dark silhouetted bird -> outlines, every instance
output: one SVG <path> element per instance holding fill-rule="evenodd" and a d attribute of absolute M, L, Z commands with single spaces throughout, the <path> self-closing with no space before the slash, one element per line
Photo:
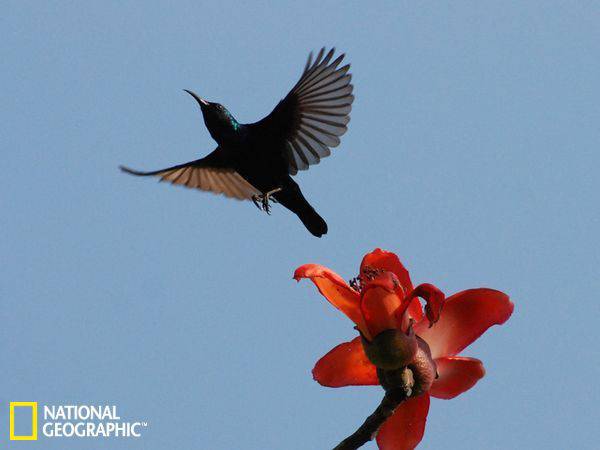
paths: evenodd
<path fill-rule="evenodd" d="M 351 78 L 348 65 L 338 68 L 343 58 L 343 54 L 334 59 L 334 48 L 326 53 L 323 47 L 313 62 L 311 53 L 299 81 L 269 115 L 257 122 L 249 124 L 240 124 L 225 107 L 217 103 L 209 102 L 190 91 L 186 90 L 199 103 L 207 129 L 218 145 L 216 149 L 204 158 L 156 171 L 143 172 L 121 167 L 127 173 L 143 176 L 154 175 L 173 183 L 221 194 L 232 198 L 253 200 L 258 207 L 269 213 L 270 209 L 269 200 L 274 200 L 295 213 L 313 235 L 319 237 L 327 232 L 327 224 L 306 200 L 297 184 L 290 176 L 308 168 L 330 154 L 330 148 L 340 145 L 340 136 L 346 132 L 353 100 Z"/>

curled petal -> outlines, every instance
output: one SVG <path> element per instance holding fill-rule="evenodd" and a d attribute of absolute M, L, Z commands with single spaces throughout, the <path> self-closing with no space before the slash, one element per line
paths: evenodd
<path fill-rule="evenodd" d="M 308 278 L 315 284 L 322 295 L 333 305 L 341 311 L 357 325 L 359 329 L 365 336 L 370 337 L 370 335 L 363 318 L 360 309 L 360 297 L 358 293 L 349 286 L 338 274 L 323 266 L 315 264 L 306 264 L 295 270 L 294 279 L 298 281 L 303 278 Z"/>
<path fill-rule="evenodd" d="M 426 393 L 419 396 L 411 398 L 399 405 L 392 415 L 382 426 L 377 434 L 376 440 L 380 450 L 413 450 L 419 443 L 422 439 L 424 432 L 430 401 L 429 394 Z"/>
<path fill-rule="evenodd" d="M 439 320 L 440 314 L 445 301 L 445 294 L 432 284 L 426 283 L 418 286 L 409 294 L 405 300 L 406 302 L 420 297 L 426 301 L 425 313 L 430 327 Z"/>
<path fill-rule="evenodd" d="M 391 272 L 395 274 L 407 294 L 413 290 L 413 286 L 410 278 L 409 273 L 394 253 L 382 250 L 378 248 L 364 256 L 361 265 L 361 275 L 365 269 L 369 267 Z M 421 306 L 418 300 L 415 299 L 410 305 L 408 309 L 408 315 L 417 322 L 421 320 L 423 315 Z"/>
<path fill-rule="evenodd" d="M 360 336 L 351 341 L 343 343 L 335 347 L 317 362 L 312 372 L 315 380 L 323 386 L 332 387 L 340 387 L 354 385 L 378 385 L 379 383 L 375 366 L 369 360 L 364 352 Z"/>
<path fill-rule="evenodd" d="M 439 321 L 429 329 L 424 321 L 418 323 L 414 331 L 429 344 L 433 358 L 437 358 L 456 355 L 480 336 L 491 326 L 503 324 L 511 316 L 514 306 L 507 295 L 499 291 L 485 288 L 480 288 L 463 291 L 453 295 L 446 299 Z"/>
<path fill-rule="evenodd" d="M 485 374 L 485 369 L 482 362 L 478 359 L 465 357 L 455 357 L 440 358 L 435 361 L 437 365 L 437 369 L 439 376 L 434 382 L 430 390 L 431 396 L 443 399 L 451 399 L 466 391 L 475 385 Z"/>

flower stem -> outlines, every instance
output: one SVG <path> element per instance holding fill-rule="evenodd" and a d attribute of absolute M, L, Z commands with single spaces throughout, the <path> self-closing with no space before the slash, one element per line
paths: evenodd
<path fill-rule="evenodd" d="M 403 388 L 388 389 L 380 404 L 375 410 L 355 432 L 340 443 L 332 450 L 355 450 L 374 438 L 378 430 L 383 424 L 393 413 L 400 404 L 407 399 L 410 392 Z"/>

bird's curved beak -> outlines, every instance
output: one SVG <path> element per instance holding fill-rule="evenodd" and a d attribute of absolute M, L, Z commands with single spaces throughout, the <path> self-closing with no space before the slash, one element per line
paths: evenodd
<path fill-rule="evenodd" d="M 201 107 L 210 105 L 209 104 L 209 102 L 208 102 L 190 90 L 184 89 L 184 91 L 188 93 L 190 95 L 199 103 Z"/>

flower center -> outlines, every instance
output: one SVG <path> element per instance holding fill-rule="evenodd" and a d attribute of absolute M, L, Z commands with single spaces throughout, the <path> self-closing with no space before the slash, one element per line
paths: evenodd
<path fill-rule="evenodd" d="M 370 281 L 372 281 L 387 271 L 379 268 L 375 268 L 370 266 L 365 266 L 357 277 L 349 280 L 349 286 L 357 292 L 362 293 L 366 285 Z M 399 284 L 397 280 L 393 278 L 394 288 L 398 288 Z"/>

